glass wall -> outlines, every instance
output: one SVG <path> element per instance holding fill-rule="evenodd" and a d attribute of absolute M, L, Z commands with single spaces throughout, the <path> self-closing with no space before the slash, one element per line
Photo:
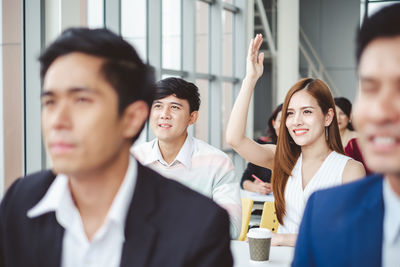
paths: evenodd
<path fill-rule="evenodd" d="M 147 26 L 146 28 L 147 13 L 146 0 L 121 0 L 121 35 L 128 41 L 137 49 L 139 54 L 143 60 L 147 60 Z"/>
<path fill-rule="evenodd" d="M 199 112 L 199 117 L 197 122 L 195 125 L 195 136 L 198 138 L 207 142 L 209 141 L 209 133 L 208 129 L 209 119 L 209 109 L 208 104 L 210 76 L 210 30 L 211 6 L 208 2 L 196 1 L 196 11 L 195 15 L 196 19 L 195 42 L 195 69 L 196 73 L 203 75 L 204 79 L 197 78 L 194 83 L 198 86 L 201 98 L 201 106 Z"/>
<path fill-rule="evenodd" d="M 87 4 L 85 5 L 84 1 L 82 1 L 86 12 L 87 12 L 87 26 L 90 28 L 100 28 L 104 27 L 104 1 L 102 0 L 87 0 Z"/>
<path fill-rule="evenodd" d="M 163 0 L 162 3 L 162 67 L 165 69 L 181 70 L 182 67 L 181 64 L 182 53 L 181 48 L 182 37 L 181 28 L 182 21 L 181 14 L 181 0 Z"/>
<path fill-rule="evenodd" d="M 234 60 L 233 55 L 233 33 L 234 23 L 233 21 L 234 13 L 228 10 L 223 10 L 222 15 L 222 26 L 223 30 L 222 43 L 222 63 L 222 74 L 224 78 L 224 82 L 222 84 L 222 96 L 221 109 L 223 121 L 222 122 L 222 135 L 221 133 L 222 147 L 225 149 L 229 149 L 228 145 L 225 141 L 224 134 L 229 116 L 232 107 L 233 99 L 233 87 L 235 80 L 230 80 L 235 77 L 233 77 Z"/>
<path fill-rule="evenodd" d="M 201 73 L 208 74 L 210 69 L 209 66 L 210 44 L 210 4 L 200 1 L 196 1 L 196 33 L 195 31 L 196 38 L 196 72 Z"/>
<path fill-rule="evenodd" d="M 136 48 L 143 60 L 154 67 L 157 79 L 173 76 L 181 77 L 196 84 L 199 88 L 201 99 L 200 115 L 197 123 L 189 129 L 190 134 L 232 154 L 232 150 L 224 143 L 224 132 L 232 104 L 243 76 L 247 42 L 246 25 L 245 17 L 247 4 L 247 0 L 161 0 L 157 1 L 149 0 L 25 0 L 23 1 L 3 1 L 2 6 L 2 26 L 1 37 L 2 49 L 0 56 L 3 62 L 2 73 L 1 97 L 3 120 L 0 128 L 2 149 L 0 156 L 2 170 L 0 177 L 0 195 L 17 177 L 49 167 L 41 139 L 40 114 L 40 102 L 41 84 L 37 59 L 41 49 L 56 38 L 63 30 L 69 27 L 83 26 L 93 28 L 106 27 L 120 34 Z M 151 139 L 153 135 L 147 128 L 141 136 L 142 141 Z"/>

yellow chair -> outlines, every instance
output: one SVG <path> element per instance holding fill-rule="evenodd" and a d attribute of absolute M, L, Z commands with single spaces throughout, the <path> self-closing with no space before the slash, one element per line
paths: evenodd
<path fill-rule="evenodd" d="M 260 228 L 266 228 L 270 230 L 275 233 L 276 233 L 279 225 L 279 223 L 277 219 L 276 214 L 274 203 L 275 202 L 265 202 L 263 208 L 260 224 Z"/>
<path fill-rule="evenodd" d="M 246 198 L 241 198 L 242 208 L 242 218 L 241 231 L 238 240 L 240 241 L 244 241 L 246 238 L 248 230 L 250 219 L 251 214 L 254 201 L 252 199 Z"/>

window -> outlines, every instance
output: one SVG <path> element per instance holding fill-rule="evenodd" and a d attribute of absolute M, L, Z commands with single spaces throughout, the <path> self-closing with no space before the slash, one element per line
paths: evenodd
<path fill-rule="evenodd" d="M 222 13 L 223 36 L 222 43 L 222 49 L 223 53 L 222 62 L 223 62 L 222 67 L 222 72 L 223 76 L 233 77 L 233 60 L 234 62 L 233 53 L 233 16 L 232 12 L 226 11 L 224 10 Z"/>
<path fill-rule="evenodd" d="M 181 5 L 181 0 L 163 0 L 162 3 L 162 52 L 162 67 L 168 69 L 181 70 Z"/>
<path fill-rule="evenodd" d="M 224 136 L 225 138 L 225 132 L 228 120 L 229 120 L 230 113 L 232 108 L 233 98 L 233 87 L 232 83 L 227 82 L 223 82 L 225 83 L 222 83 L 222 98 L 221 111 L 223 120 L 222 121 L 222 132 L 221 136 L 222 140 L 222 148 L 225 149 L 230 149 L 230 147 L 226 142 Z"/>
<path fill-rule="evenodd" d="M 104 27 L 104 1 L 102 0 L 87 0 L 87 26 L 90 28 L 100 28 Z"/>
<path fill-rule="evenodd" d="M 173 76 L 181 77 L 196 84 L 200 90 L 201 102 L 198 123 L 188 129 L 190 133 L 218 148 L 223 149 L 234 158 L 238 156 L 225 144 L 224 138 L 226 125 L 236 93 L 240 86 L 239 82 L 244 75 L 245 69 L 244 65 L 247 48 L 246 21 L 247 0 L 166 0 L 157 1 L 149 0 L 80 0 L 74 1 L 30 0 L 21 2 L 9 1 L 14 6 L 21 5 L 24 12 L 18 12 L 25 17 L 17 21 L 23 21 L 24 50 L 23 60 L 14 62 L 23 62 L 24 80 L 22 84 L 24 95 L 21 108 L 17 107 L 13 114 L 23 113 L 24 126 L 18 131 L 23 137 L 21 143 L 23 155 L 14 161 L 21 165 L 24 173 L 36 171 L 44 168 L 48 165 L 41 139 L 40 118 L 40 88 L 39 67 L 37 56 L 42 48 L 57 37 L 62 30 L 71 26 L 86 26 L 92 28 L 106 27 L 120 34 L 136 48 L 141 58 L 155 68 L 156 79 Z M 139 140 L 150 140 L 153 136 L 147 126 Z M 0 183 L 4 183 L 7 178 L 0 176 Z"/>
<path fill-rule="evenodd" d="M 146 46 L 147 44 L 146 40 L 147 38 L 146 15 L 146 0 L 121 0 L 121 35 L 134 46 L 137 50 L 140 56 L 143 60 L 147 60 L 147 50 Z"/>
<path fill-rule="evenodd" d="M 201 79 L 196 79 L 195 84 L 198 86 L 201 100 L 201 104 L 200 106 L 198 119 L 195 125 L 195 137 L 202 140 L 206 142 L 209 142 L 209 118 L 208 120 L 209 114 L 209 109 L 208 105 L 209 101 L 209 80 Z"/>
<path fill-rule="evenodd" d="M 201 1 L 197 1 L 196 6 L 196 72 L 203 73 L 209 73 L 209 42 L 210 40 L 209 35 L 209 31 L 210 5 Z"/>

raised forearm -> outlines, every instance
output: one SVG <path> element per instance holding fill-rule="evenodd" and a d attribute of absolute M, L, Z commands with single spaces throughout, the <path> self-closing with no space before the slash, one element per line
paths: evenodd
<path fill-rule="evenodd" d="M 246 126 L 249 107 L 251 99 L 257 80 L 257 78 L 246 77 L 242 82 L 242 86 L 239 93 L 232 110 L 230 116 L 227 127 L 226 134 L 226 142 L 234 148 L 238 146 L 245 138 L 245 130 Z"/>

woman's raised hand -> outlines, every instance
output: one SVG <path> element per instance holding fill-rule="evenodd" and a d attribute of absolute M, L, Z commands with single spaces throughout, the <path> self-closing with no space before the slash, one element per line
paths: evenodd
<path fill-rule="evenodd" d="M 226 129 L 226 141 L 235 151 L 248 161 L 260 166 L 272 169 L 273 167 L 275 151 L 275 145 L 268 144 L 262 145 L 247 137 L 245 134 L 248 112 L 251 99 L 257 81 L 263 73 L 263 66 L 264 54 L 258 52 L 262 43 L 262 35 L 258 34 L 250 43 L 247 59 L 246 68 L 246 76 L 242 82 L 242 86 L 233 106 Z"/>
<path fill-rule="evenodd" d="M 259 50 L 263 41 L 262 35 L 261 34 L 257 34 L 254 39 L 252 39 L 250 43 L 247 57 L 246 68 L 246 78 L 258 80 L 261 76 L 263 73 L 263 67 L 264 53 L 259 54 Z"/>

